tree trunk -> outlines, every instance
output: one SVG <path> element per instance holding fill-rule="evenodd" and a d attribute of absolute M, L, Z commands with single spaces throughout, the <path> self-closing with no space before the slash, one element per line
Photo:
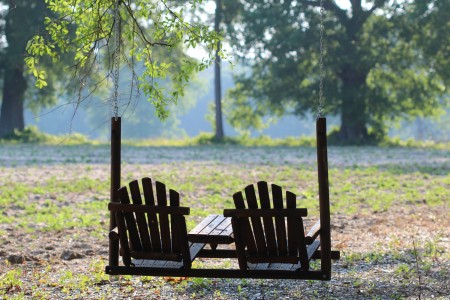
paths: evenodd
<path fill-rule="evenodd" d="M 0 138 L 11 133 L 16 129 L 20 130 L 24 130 L 24 100 L 27 83 L 24 76 L 24 55 L 27 42 L 32 35 L 32 29 L 28 28 L 24 30 L 23 25 L 24 21 L 27 24 L 33 18 L 29 16 L 29 11 L 38 4 L 45 5 L 42 1 L 38 3 L 34 3 L 26 1 L 10 1 L 9 2 L 9 8 L 8 13 L 5 18 L 5 35 L 8 45 L 3 56 L 2 69 L 3 67 L 3 92 L 2 105 L 0 113 Z"/>
<path fill-rule="evenodd" d="M 367 74 L 348 66 L 339 74 L 343 84 L 342 89 L 341 120 L 341 126 L 338 134 L 339 142 L 343 144 L 361 144 L 367 141 L 369 136 L 368 134 L 367 125 L 368 120 L 367 117 L 364 88 Z"/>
<path fill-rule="evenodd" d="M 221 50 L 221 45 L 220 40 L 217 45 L 215 60 L 215 141 L 223 141 L 224 137 L 222 107 L 221 98 L 222 100 L 221 77 L 221 59 L 219 55 L 219 51 Z M 214 28 L 216 32 L 220 32 L 220 28 L 221 18 L 222 13 L 221 0 L 216 0 L 215 20 L 215 24 Z"/>
<path fill-rule="evenodd" d="M 12 133 L 14 129 L 23 130 L 25 125 L 24 120 L 24 99 L 26 87 L 26 81 L 23 75 L 23 66 L 19 65 L 5 68 L 4 76 L 3 97 L 2 105 L 0 115 L 0 137 L 3 137 L 8 134 Z"/>
<path fill-rule="evenodd" d="M 344 144 L 361 144 L 368 140 L 368 133 L 366 125 L 366 121 L 364 116 L 362 112 L 357 109 L 343 108 L 341 116 L 341 126 L 339 132 L 339 137 L 340 141 Z M 354 106 L 355 108 L 359 106 Z"/>

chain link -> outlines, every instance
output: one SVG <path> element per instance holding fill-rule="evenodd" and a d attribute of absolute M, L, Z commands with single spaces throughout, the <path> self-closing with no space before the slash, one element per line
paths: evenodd
<path fill-rule="evenodd" d="M 116 0 L 114 10 L 114 23 L 115 47 L 113 55 L 114 62 L 113 71 L 114 90 L 113 94 L 112 103 L 112 112 L 116 122 L 119 116 L 119 86 L 120 64 L 120 51 L 121 41 L 120 22 L 119 1 L 121 0 Z"/>
<path fill-rule="evenodd" d="M 319 66 L 320 70 L 319 71 L 320 75 L 319 84 L 319 102 L 318 106 L 317 119 L 322 117 L 324 110 L 325 103 L 324 94 L 323 89 L 324 91 L 324 83 L 323 85 L 324 77 L 324 57 L 325 53 L 324 42 L 324 24 L 323 24 L 325 13 L 324 4 L 324 0 L 321 0 L 320 3 L 320 57 Z"/>

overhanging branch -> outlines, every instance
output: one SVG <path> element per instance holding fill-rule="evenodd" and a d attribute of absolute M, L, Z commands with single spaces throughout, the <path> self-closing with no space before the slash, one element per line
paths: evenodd
<path fill-rule="evenodd" d="M 139 31 L 138 34 L 146 44 L 153 46 L 157 45 L 161 46 L 165 46 L 169 47 L 173 46 L 173 45 L 163 42 L 152 42 L 147 38 L 138 21 L 135 17 L 132 10 L 130 6 L 122 0 L 120 2 L 123 4 L 127 11 L 129 16 L 131 17 L 134 23 Z M 115 22 L 117 21 L 116 19 Z"/>

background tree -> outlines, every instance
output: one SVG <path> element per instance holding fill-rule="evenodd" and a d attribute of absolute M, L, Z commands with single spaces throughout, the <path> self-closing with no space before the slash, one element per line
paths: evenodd
<path fill-rule="evenodd" d="M 56 103 L 56 98 L 57 82 L 61 82 L 61 80 L 56 80 L 64 78 L 62 64 L 52 63 L 48 60 L 43 60 L 42 63 L 51 71 L 47 81 L 47 88 L 39 90 L 34 87 L 34 79 L 25 72 L 25 64 L 24 60 L 27 41 L 44 29 L 44 19 L 50 13 L 47 9 L 44 0 L 28 1 L 29 0 L 0 1 L 0 2 L 6 9 L 3 13 L 2 17 L 4 21 L 4 25 L 0 28 L 2 34 L 5 38 L 6 44 L 1 45 L 0 56 L 0 78 L 2 81 L 2 102 L 0 114 L 0 138 L 10 133 L 15 129 L 24 130 L 24 108 L 28 107 L 35 110 L 42 106 L 46 106 Z"/>
<path fill-rule="evenodd" d="M 215 140 L 220 141 L 224 139 L 223 119 L 222 112 L 222 99 L 221 76 L 221 60 L 220 53 L 222 45 L 221 46 L 221 41 L 217 41 L 217 47 L 215 57 L 215 62 L 214 66 L 215 70 L 215 79 L 214 83 L 215 97 Z M 216 5 L 214 19 L 214 30 L 220 35 L 220 26 L 222 22 L 222 0 L 215 0 Z"/>
<path fill-rule="evenodd" d="M 27 46 L 30 56 L 25 59 L 30 72 L 36 76 L 37 85 L 45 85 L 48 74 L 41 64 L 43 58 L 48 57 L 55 61 L 59 61 L 61 53 L 73 53 L 73 72 L 82 84 L 83 90 L 79 92 L 78 101 L 82 100 L 100 86 L 107 85 L 115 60 L 119 56 L 122 64 L 130 69 L 131 75 L 131 86 L 130 99 L 134 93 L 142 91 L 154 106 L 157 114 L 162 119 L 166 118 L 169 112 L 167 107 L 183 96 L 186 85 L 193 73 L 205 69 L 214 58 L 213 54 L 199 62 L 191 59 L 169 60 L 182 47 L 196 47 L 199 43 L 206 44 L 211 51 L 219 37 L 205 26 L 188 24 L 183 18 L 185 7 L 190 6 L 195 8 L 202 0 L 192 0 L 189 5 L 184 5 L 178 1 L 156 0 L 151 1 L 147 0 L 88 0 L 81 2 L 75 2 L 68 0 L 48 0 L 49 8 L 59 17 L 46 20 L 46 33 L 34 37 Z M 99 80 L 91 80 L 103 63 L 106 70 L 106 76 Z M 114 36 L 114 20 L 120 20 L 120 35 Z M 144 68 L 141 75 L 136 72 L 136 64 L 142 64 Z M 115 48 L 114 38 L 120 38 L 120 52 Z M 162 84 L 166 78 L 171 78 L 171 86 Z M 162 56 L 157 54 L 161 49 L 168 55 Z M 106 61 L 101 60 L 102 55 Z"/>
<path fill-rule="evenodd" d="M 324 0 L 326 15 L 325 23 L 326 55 L 325 93 L 327 114 L 340 115 L 341 125 L 336 137 L 342 143 L 359 143 L 381 138 L 386 132 L 386 121 L 409 116 L 435 114 L 439 109 L 439 97 L 447 93 L 444 82 L 448 79 L 448 56 L 433 53 L 424 45 L 430 45 L 426 38 L 425 28 L 419 29 L 421 20 L 427 24 L 427 29 L 444 33 L 449 31 L 449 22 L 436 16 L 450 10 L 450 2 L 443 0 L 434 0 L 409 2 L 380 0 L 366 1 L 364 6 L 362 0 L 350 0 L 348 9 L 340 6 L 333 0 Z M 259 127 L 266 116 L 278 117 L 287 113 L 303 116 L 316 110 L 318 97 L 319 63 L 319 11 L 320 1 L 309 0 L 295 1 L 271 1 L 241 0 L 244 9 L 238 21 L 239 26 L 233 26 L 228 29 L 233 35 L 233 45 L 242 62 L 252 71 L 237 77 L 237 85 L 229 97 L 235 108 L 229 114 L 230 122 L 235 125 Z M 449 38 L 443 34 L 432 33 L 440 36 L 439 49 L 448 49 Z M 441 19 L 439 27 L 431 21 Z"/>
<path fill-rule="evenodd" d="M 230 27 L 234 20 L 238 15 L 240 11 L 240 3 L 237 1 L 230 1 L 214 0 L 215 8 L 213 15 L 203 7 L 200 15 L 205 16 L 212 17 L 213 20 L 209 20 L 207 21 L 214 25 L 214 31 L 221 36 L 223 40 L 219 40 L 216 46 L 214 68 L 214 107 L 214 116 L 213 125 L 215 133 L 214 139 L 219 142 L 223 140 L 225 135 L 224 130 L 223 119 L 222 96 L 222 62 L 221 58 L 224 44 L 228 42 L 228 38 L 226 28 Z M 201 17 L 195 21 L 201 22 Z M 212 1 L 208 2 L 212 4 Z"/>

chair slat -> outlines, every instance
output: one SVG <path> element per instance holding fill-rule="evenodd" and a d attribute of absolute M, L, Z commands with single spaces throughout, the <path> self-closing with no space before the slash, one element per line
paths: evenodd
<path fill-rule="evenodd" d="M 297 218 L 298 222 L 296 226 L 299 230 L 297 232 L 299 257 L 302 267 L 303 270 L 308 270 L 309 268 L 309 260 L 306 243 L 305 237 L 304 226 L 302 218 Z"/>
<path fill-rule="evenodd" d="M 296 226 L 299 226 L 297 222 L 296 218 L 291 217 L 287 217 L 287 221 L 288 245 L 289 255 L 294 256 L 298 255 L 298 249 L 297 245 L 298 241 L 297 235 L 298 237 L 298 231 L 301 229 Z M 286 193 L 286 205 L 288 209 L 295 209 L 296 207 L 296 195 L 288 191 Z M 300 231 L 303 231 L 303 227 L 302 230 Z"/>
<path fill-rule="evenodd" d="M 262 255 L 263 256 L 267 255 L 267 249 L 266 242 L 262 225 L 261 220 L 258 216 L 250 218 L 252 225 L 253 231 L 255 238 L 258 251 L 258 255 Z M 258 209 L 258 205 L 255 190 L 254 185 L 248 185 L 245 189 L 245 193 L 249 209 Z"/>
<path fill-rule="evenodd" d="M 141 241 L 140 240 L 138 231 L 135 218 L 133 213 L 128 212 L 124 212 L 124 216 L 126 223 L 126 227 L 128 230 L 130 238 L 131 247 L 131 251 L 141 251 L 142 249 Z M 118 195 L 121 203 L 124 204 L 130 204 L 130 200 L 128 194 L 127 188 L 125 187 L 121 187 L 118 191 Z"/>
<path fill-rule="evenodd" d="M 158 224 L 159 224 L 157 216 L 155 213 L 150 213 L 147 215 L 148 219 L 148 225 L 150 230 L 150 234 L 151 244 L 154 251 L 161 251 L 161 241 Z M 150 178 L 147 177 L 142 179 L 142 183 L 146 205 L 153 206 L 155 205 L 155 202 L 153 190 L 152 181 Z"/>
<path fill-rule="evenodd" d="M 152 249 L 151 245 L 149 232 L 146 218 L 145 213 L 140 213 L 136 212 L 135 214 L 139 232 L 141 243 L 144 251 L 148 251 Z M 142 200 L 139 185 L 137 180 L 135 180 L 131 182 L 130 181 L 129 186 L 133 204 L 142 205 Z"/>
<path fill-rule="evenodd" d="M 179 222 L 179 223 L 178 227 L 180 231 L 180 236 L 179 234 L 181 252 L 183 259 L 183 267 L 186 269 L 190 269 L 192 264 L 192 261 L 203 247 L 199 249 L 197 250 L 199 251 L 191 251 L 187 236 L 187 232 L 186 221 L 184 216 L 179 216 L 181 217 L 174 220 Z M 195 245 L 198 246 L 198 244 Z"/>
<path fill-rule="evenodd" d="M 242 270 L 247 270 L 248 263 L 245 251 L 246 241 L 245 242 L 246 237 L 245 232 L 243 229 L 246 225 L 250 226 L 247 218 L 232 218 L 231 222 L 235 238 L 236 252 L 237 255 L 239 268 Z"/>
<path fill-rule="evenodd" d="M 180 216 L 175 215 L 171 215 L 171 220 L 170 225 L 171 223 L 172 243 L 172 252 L 177 252 L 179 253 L 181 249 L 180 246 L 180 241 L 179 237 L 181 228 L 180 227 Z M 179 193 L 171 189 L 169 191 L 170 202 L 170 206 L 173 207 L 179 207 L 180 203 Z"/>
<path fill-rule="evenodd" d="M 130 192 L 133 204 L 142 204 L 142 200 L 140 191 L 139 184 L 137 180 L 134 180 L 129 183 Z"/>
<path fill-rule="evenodd" d="M 276 232 L 278 249 L 278 255 L 287 255 L 287 248 L 286 233 L 285 222 L 283 217 L 275 217 Z M 273 204 L 274 208 L 283 208 L 283 194 L 282 189 L 279 185 L 272 184 L 272 196 Z"/>
<path fill-rule="evenodd" d="M 124 214 L 119 211 L 115 213 L 115 216 L 118 229 L 120 245 L 121 248 L 122 258 L 125 266 L 129 267 L 131 265 L 131 261 L 130 250 L 128 243 L 128 238 L 126 230 L 125 219 Z"/>
<path fill-rule="evenodd" d="M 169 219 L 167 215 L 161 215 L 159 216 L 160 222 L 160 227 L 162 250 L 164 252 L 171 252 L 171 245 L 170 232 Z M 158 206 L 167 206 L 167 199 L 166 188 L 164 184 L 160 182 L 156 181 L 156 190 Z"/>
<path fill-rule="evenodd" d="M 267 244 L 268 251 L 270 255 L 277 255 L 277 248 L 276 244 L 275 231 L 273 222 L 272 217 L 263 217 L 264 228 Z M 257 183 L 259 196 L 261 204 L 261 208 L 269 209 L 271 208 L 270 201 L 270 197 L 267 182 L 261 181 Z"/>
<path fill-rule="evenodd" d="M 142 184 L 144 193 L 145 203 L 147 205 L 155 205 L 155 202 L 153 190 L 152 181 L 150 178 L 146 177 L 142 179 Z"/>
<path fill-rule="evenodd" d="M 250 225 L 248 218 L 241 218 L 239 224 L 240 228 L 243 232 L 242 233 L 243 238 L 242 239 L 247 247 L 249 253 L 253 254 L 253 255 L 257 253 L 257 250 L 255 240 Z M 245 208 L 244 198 L 243 197 L 242 192 L 238 192 L 233 195 L 234 203 L 235 203 L 235 207 L 241 209 Z M 233 230 L 235 230 L 235 225 L 233 225 Z"/>

